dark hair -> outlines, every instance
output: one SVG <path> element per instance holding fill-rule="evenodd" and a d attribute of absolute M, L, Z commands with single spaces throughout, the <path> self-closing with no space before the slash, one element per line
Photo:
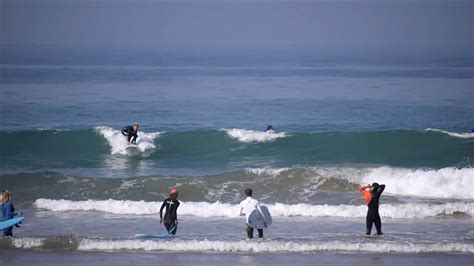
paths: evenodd
<path fill-rule="evenodd" d="M 246 196 L 252 196 L 253 191 L 251 190 L 253 189 L 247 188 L 246 187 L 245 192 Z"/>
<path fill-rule="evenodd" d="M 377 188 L 379 187 L 379 184 L 375 182 L 372 184 L 372 187 Z"/>

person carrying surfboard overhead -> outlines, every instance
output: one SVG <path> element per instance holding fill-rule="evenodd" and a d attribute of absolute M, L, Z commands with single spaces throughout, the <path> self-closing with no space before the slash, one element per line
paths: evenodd
<path fill-rule="evenodd" d="M 366 220 L 366 236 L 371 234 L 372 226 L 374 223 L 377 231 L 377 235 L 382 235 L 382 226 L 381 219 L 379 213 L 379 200 L 381 195 L 385 188 L 384 184 L 379 185 L 378 183 L 374 183 L 371 185 L 369 184 L 365 186 L 360 187 L 359 191 L 361 192 L 365 199 L 365 201 L 368 206 L 368 210 Z"/>
<path fill-rule="evenodd" d="M 176 188 L 172 188 L 170 191 L 170 196 L 164 200 L 160 209 L 160 224 L 163 224 L 166 228 L 166 229 L 170 235 L 171 234 L 175 235 L 177 230 L 178 222 L 177 214 L 177 210 L 180 204 L 181 203 L 177 200 L 178 194 L 178 192 Z M 165 209 L 166 207 L 164 218 L 163 215 L 163 209 Z"/>
<path fill-rule="evenodd" d="M 12 219 L 17 215 L 20 214 L 21 216 L 21 211 L 20 213 L 16 213 L 13 204 L 10 199 L 10 193 L 6 190 L 1 193 L 0 197 L 0 201 L 2 210 L 2 220 L 0 221 L 4 221 Z M 13 238 L 12 230 L 13 232 L 13 226 L 12 226 L 3 230 L 3 236 L 12 236 Z"/>
<path fill-rule="evenodd" d="M 136 140 L 138 136 L 139 123 L 135 123 L 134 124 L 124 127 L 121 132 L 122 134 L 123 135 L 127 137 L 127 140 L 129 144 L 136 144 Z"/>
<path fill-rule="evenodd" d="M 239 206 L 239 215 L 242 216 L 246 216 L 247 227 L 246 228 L 247 235 L 249 239 L 252 239 L 253 237 L 254 228 L 249 225 L 249 217 L 252 212 L 256 209 L 264 219 L 264 226 L 266 229 L 267 225 L 267 221 L 265 220 L 265 216 L 262 211 L 259 202 L 253 198 L 252 197 L 253 192 L 252 189 L 248 188 L 245 191 L 246 198 L 242 201 L 241 202 Z M 259 237 L 259 238 L 263 238 L 263 229 L 257 229 Z"/>

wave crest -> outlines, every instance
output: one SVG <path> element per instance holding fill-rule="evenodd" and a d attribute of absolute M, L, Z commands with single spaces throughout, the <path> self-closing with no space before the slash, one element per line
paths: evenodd
<path fill-rule="evenodd" d="M 379 167 L 371 170 L 361 179 L 364 184 L 375 182 L 386 184 L 386 192 L 396 195 L 401 195 L 425 197 L 445 198 L 466 199 L 474 199 L 474 168 L 464 168 L 460 169 L 454 168 L 444 168 L 437 170 L 413 169 L 385 167 Z"/>
<path fill-rule="evenodd" d="M 133 155 L 137 155 L 136 150 L 132 150 L 126 149 L 127 143 L 125 137 L 122 135 L 120 130 L 116 130 L 112 128 L 104 126 L 98 126 L 94 128 L 97 133 L 101 135 L 106 139 L 108 143 L 111 148 L 111 154 Z M 147 155 L 156 148 L 156 146 L 153 141 L 160 136 L 163 132 L 145 133 L 139 130 L 137 141 L 138 144 L 137 147 L 140 154 Z"/>
<path fill-rule="evenodd" d="M 441 129 L 427 128 L 426 131 L 438 132 L 441 133 L 446 134 L 453 137 L 467 139 L 474 138 L 474 132 L 468 133 L 470 132 L 464 132 L 460 133 L 448 131 L 442 130 Z"/>

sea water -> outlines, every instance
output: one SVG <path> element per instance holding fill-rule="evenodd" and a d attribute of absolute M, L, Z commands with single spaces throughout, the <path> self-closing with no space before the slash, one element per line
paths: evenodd
<path fill-rule="evenodd" d="M 351 62 L 323 63 L 274 62 L 180 61 L 173 64 L 87 64 L 79 63 L 4 64 L 0 66 L 0 105 L 2 127 L 0 131 L 0 189 L 11 190 L 16 207 L 25 211 L 25 221 L 12 240 L 2 240 L 2 246 L 17 249 L 37 248 L 59 250 L 215 252 L 298 252 L 455 253 L 474 254 L 474 172 L 472 165 L 474 152 L 474 73 L 471 66 L 364 64 Z M 261 241 L 245 241 L 244 219 L 238 216 L 238 204 L 246 187 L 254 188 L 254 196 L 270 209 L 274 222 Z M 178 237 L 171 240 L 143 240 L 132 237 L 137 233 L 164 233 L 157 214 L 162 201 L 171 187 L 177 187 L 180 193 Z M 364 238 L 366 207 L 358 190 L 359 185 L 374 182 L 386 184 L 380 208 L 385 236 L 378 238 Z M 121 128 L 135 122 L 141 124 L 137 149 L 126 150 Z M 263 132 L 268 124 L 273 124 L 274 132 Z"/>

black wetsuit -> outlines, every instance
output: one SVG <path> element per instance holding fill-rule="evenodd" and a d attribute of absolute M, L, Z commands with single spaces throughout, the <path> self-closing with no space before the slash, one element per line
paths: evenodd
<path fill-rule="evenodd" d="M 251 239 L 253 238 L 254 228 L 253 228 L 249 225 L 247 223 L 247 227 L 246 230 L 248 238 Z M 263 229 L 257 229 L 258 233 L 258 237 L 261 238 L 263 238 Z"/>
<path fill-rule="evenodd" d="M 165 199 L 160 209 L 160 219 L 164 221 L 163 222 L 167 230 L 170 234 L 176 234 L 177 228 L 177 224 L 175 224 L 177 220 L 177 210 L 180 204 L 179 200 L 168 198 L 166 199 Z M 163 216 L 162 212 L 165 207 L 166 209 L 164 217 Z"/>
<path fill-rule="evenodd" d="M 377 231 L 377 235 L 382 235 L 382 232 L 381 227 L 382 229 L 381 219 L 379 213 L 379 200 L 381 195 L 385 188 L 385 185 L 380 185 L 375 189 L 373 190 L 371 199 L 368 205 L 368 210 L 366 220 L 366 234 L 369 235 L 371 234 L 372 224 L 376 224 L 375 225 Z"/>
<path fill-rule="evenodd" d="M 122 129 L 122 134 L 127 137 L 128 142 L 132 141 L 131 142 L 131 143 L 136 144 L 136 140 L 138 136 L 137 132 L 138 131 L 134 130 L 133 126 L 127 126 Z"/>

